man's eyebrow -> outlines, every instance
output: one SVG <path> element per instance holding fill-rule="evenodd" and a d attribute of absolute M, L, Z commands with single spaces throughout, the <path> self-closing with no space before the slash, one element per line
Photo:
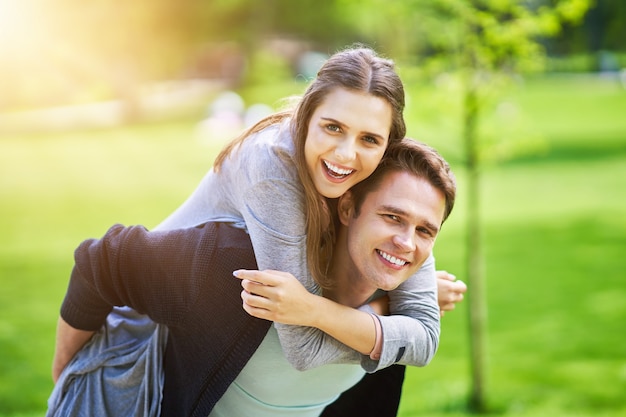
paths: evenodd
<path fill-rule="evenodd" d="M 391 212 L 395 214 L 407 217 L 409 213 L 402 209 L 396 206 L 388 204 L 385 204 L 380 207 L 383 211 Z"/>
<path fill-rule="evenodd" d="M 324 121 L 333 123 L 338 125 L 343 128 L 347 127 L 347 125 L 335 119 L 330 117 L 325 117 L 323 116 L 319 118 Z M 365 135 L 375 137 L 379 139 L 384 140 L 384 137 L 381 135 L 373 132 L 369 132 L 365 131 L 367 132 L 361 132 Z"/>
<path fill-rule="evenodd" d="M 382 210 L 404 217 L 411 217 L 411 214 L 404 210 L 396 206 L 390 205 L 385 205 L 381 206 Z M 422 221 L 424 226 L 430 230 L 434 235 L 438 234 L 439 230 L 438 226 L 429 221 L 424 219 Z"/>
<path fill-rule="evenodd" d="M 439 227 L 432 223 L 426 220 L 424 220 L 425 226 L 426 228 L 430 229 L 433 234 L 436 235 L 437 235 L 439 231 Z"/>

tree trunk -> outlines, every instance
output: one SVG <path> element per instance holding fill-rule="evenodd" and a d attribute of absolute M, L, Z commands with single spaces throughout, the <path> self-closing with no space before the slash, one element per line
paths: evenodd
<path fill-rule="evenodd" d="M 467 212 L 467 266 L 470 348 L 471 357 L 470 362 L 472 378 L 471 394 L 468 405 L 473 412 L 487 412 L 486 396 L 486 306 L 480 214 L 480 175 L 479 148 L 476 135 L 476 128 L 478 116 L 478 105 L 476 92 L 469 79 L 464 104 L 464 130 L 463 135 L 466 148 L 466 163 L 468 178 L 467 199 L 468 203 Z"/>

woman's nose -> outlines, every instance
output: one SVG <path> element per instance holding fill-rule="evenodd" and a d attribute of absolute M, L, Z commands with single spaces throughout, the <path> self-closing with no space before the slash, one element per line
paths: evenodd
<path fill-rule="evenodd" d="M 354 160 L 356 154 L 355 147 L 354 139 L 350 138 L 347 138 L 336 145 L 335 152 L 335 156 L 339 162 L 348 162 Z"/>

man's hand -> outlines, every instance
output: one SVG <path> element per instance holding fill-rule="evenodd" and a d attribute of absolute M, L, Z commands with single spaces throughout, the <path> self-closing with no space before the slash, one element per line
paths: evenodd
<path fill-rule="evenodd" d="M 438 291 L 438 302 L 440 309 L 440 315 L 443 316 L 447 310 L 448 311 L 455 309 L 456 303 L 460 302 L 464 299 L 464 294 L 467 290 L 467 286 L 463 281 L 457 280 L 455 276 L 445 271 L 436 271 Z"/>
<path fill-rule="evenodd" d="M 91 337 L 96 332 L 90 331 L 79 330 L 72 327 L 59 316 L 57 328 L 55 351 L 52 366 L 52 380 L 56 384 L 61 373 L 70 361 Z"/>

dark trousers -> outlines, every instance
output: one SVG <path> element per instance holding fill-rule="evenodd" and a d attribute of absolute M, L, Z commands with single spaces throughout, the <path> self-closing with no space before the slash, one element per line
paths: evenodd
<path fill-rule="evenodd" d="M 354 416 L 365 417 L 394 417 L 397 415 L 405 372 L 405 365 L 393 365 L 372 374 L 366 374 L 361 381 L 350 389 L 346 391 L 334 402 L 325 408 L 320 417 L 350 417 Z"/>

